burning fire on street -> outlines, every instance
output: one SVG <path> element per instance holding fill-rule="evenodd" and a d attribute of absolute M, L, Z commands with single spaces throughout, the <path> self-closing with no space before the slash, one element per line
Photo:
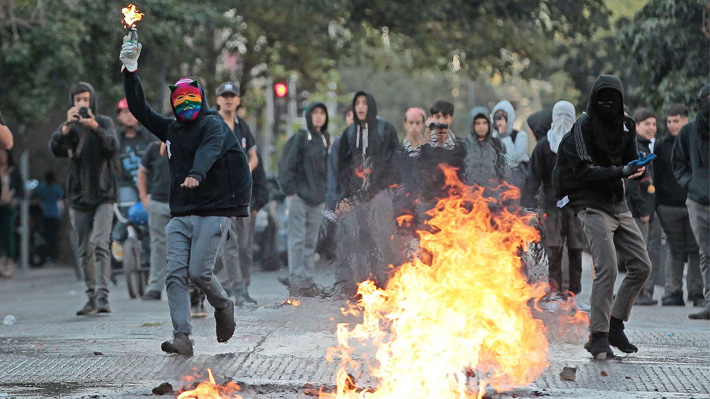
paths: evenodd
<path fill-rule="evenodd" d="M 339 324 L 337 330 L 338 346 L 329 350 L 327 360 L 340 359 L 336 392 L 330 393 L 320 392 L 319 399 L 383 399 L 400 398 L 481 399 L 489 386 L 500 392 L 529 385 L 548 367 L 546 328 L 542 321 L 532 316 L 549 287 L 543 282 L 530 284 L 521 269 L 520 249 L 541 238 L 527 217 L 521 217 L 506 210 L 491 211 L 488 205 L 497 200 L 484 197 L 482 188 L 466 186 L 458 180 L 454 169 L 444 168 L 449 197 L 440 201 L 431 212 L 427 230 L 418 232 L 421 252 L 431 254 L 425 261 L 415 259 L 398 267 L 383 290 L 370 280 L 360 283 L 358 293 L 362 299 L 343 312 L 363 317 L 357 325 Z M 572 316 L 563 315 L 560 324 L 588 325 L 586 314 L 578 312 Z M 364 365 L 377 386 L 368 390 L 357 386 Z M 360 354 L 364 347 L 374 347 L 375 359 Z M 511 190 L 500 193 L 504 200 L 518 195 L 518 191 Z"/>
<path fill-rule="evenodd" d="M 241 389 L 239 385 L 231 381 L 228 382 L 224 385 L 218 385 L 213 377 L 212 370 L 208 368 L 208 380 L 200 382 L 193 389 L 185 390 L 177 396 L 177 399 L 243 399 L 237 392 Z M 189 376 L 182 379 L 189 383 L 194 382 L 194 378 Z"/>

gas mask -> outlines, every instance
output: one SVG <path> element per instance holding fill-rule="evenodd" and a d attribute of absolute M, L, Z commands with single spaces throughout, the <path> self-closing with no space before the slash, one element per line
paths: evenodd
<path fill-rule="evenodd" d="M 171 102 L 174 108 L 177 119 L 183 122 L 190 122 L 196 120 L 200 112 L 202 101 L 202 94 L 197 81 L 184 78 L 179 80 L 176 84 L 170 86 L 171 92 Z"/>

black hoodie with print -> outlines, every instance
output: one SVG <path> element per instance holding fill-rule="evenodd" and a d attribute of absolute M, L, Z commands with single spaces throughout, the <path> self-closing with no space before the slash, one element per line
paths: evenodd
<path fill-rule="evenodd" d="M 66 196 L 70 207 L 82 211 L 90 211 L 102 204 L 113 203 L 117 200 L 118 182 L 120 175 L 120 169 L 118 157 L 119 143 L 116 132 L 111 118 L 97 113 L 97 99 L 94 89 L 89 83 L 79 82 L 70 89 L 70 106 L 74 106 L 74 95 L 86 91 L 90 92 L 90 108 L 100 126 L 94 131 L 78 122 L 72 122 L 68 133 L 64 135 L 61 131 L 67 122 L 62 123 L 52 136 L 49 143 L 50 151 L 57 157 L 64 157 L 71 159 L 71 168 L 67 183 Z"/>
<path fill-rule="evenodd" d="M 588 207 L 615 214 L 619 205 L 625 206 L 622 166 L 638 158 L 636 139 L 635 121 L 630 117 L 623 115 L 623 87 L 619 77 L 608 75 L 601 75 L 596 80 L 590 93 L 588 113 L 577 119 L 570 132 L 564 136 L 559 146 L 557 160 L 552 174 L 557 198 L 569 197 L 569 204 L 576 212 Z M 619 110 L 614 110 L 619 117 L 619 126 L 613 130 L 602 130 L 600 122 L 601 117 L 597 104 L 597 96 L 602 89 L 612 89 L 620 94 L 622 102 L 619 106 Z"/>
<path fill-rule="evenodd" d="M 393 166 L 399 145 L 399 141 L 396 130 L 391 123 L 377 116 L 377 104 L 372 94 L 362 90 L 355 93 L 353 100 L 353 109 L 355 109 L 355 102 L 358 97 L 363 95 L 367 97 L 368 110 L 365 121 L 360 121 L 356 113 L 354 113 L 354 123 L 345 129 L 341 137 L 338 152 L 338 193 L 341 198 L 348 198 L 359 194 L 369 197 L 386 188 L 399 182 L 397 167 Z"/>
<path fill-rule="evenodd" d="M 124 70 L 124 87 L 129 110 L 143 126 L 167 144 L 171 178 L 171 185 L 169 202 L 172 216 L 231 216 L 247 217 L 252 188 L 252 179 L 246 156 L 229 126 L 223 121 L 219 113 L 209 107 L 206 96 L 201 86 L 202 104 L 197 120 L 182 123 L 175 118 L 166 118 L 152 110 L 145 99 L 144 92 L 137 73 Z M 180 186 L 187 177 L 193 177 L 201 183 L 195 188 L 184 188 Z"/>
<path fill-rule="evenodd" d="M 678 183 L 688 191 L 688 199 L 705 206 L 710 205 L 710 97 L 710 85 L 706 85 L 700 90 L 699 101 L 700 109 L 696 118 L 681 129 L 674 143 L 672 156 L 673 170 Z"/>
<path fill-rule="evenodd" d="M 329 143 L 328 124 L 328 115 L 326 106 L 318 101 L 310 104 L 305 114 L 308 129 L 302 129 L 289 139 L 284 148 L 279 164 L 278 179 L 281 190 L 287 196 L 295 194 L 309 205 L 316 206 L 324 202 L 327 190 L 327 159 Z M 314 108 L 322 108 L 326 114 L 326 122 L 321 129 L 322 133 L 317 131 L 312 122 L 312 112 Z"/>

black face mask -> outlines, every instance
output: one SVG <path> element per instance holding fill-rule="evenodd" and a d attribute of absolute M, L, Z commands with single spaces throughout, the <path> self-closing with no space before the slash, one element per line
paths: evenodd
<path fill-rule="evenodd" d="M 606 89 L 602 89 L 599 93 L 596 100 L 597 104 L 596 105 L 599 112 L 600 116 L 607 117 L 613 117 L 618 115 L 620 111 L 623 107 L 621 96 L 616 90 Z"/>

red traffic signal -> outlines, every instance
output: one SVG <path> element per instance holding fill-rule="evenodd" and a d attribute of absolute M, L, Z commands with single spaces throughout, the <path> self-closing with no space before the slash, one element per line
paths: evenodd
<path fill-rule="evenodd" d="M 285 97 L 288 93 L 288 88 L 286 84 L 284 83 L 278 83 L 274 85 L 274 91 L 277 97 L 281 98 Z"/>

